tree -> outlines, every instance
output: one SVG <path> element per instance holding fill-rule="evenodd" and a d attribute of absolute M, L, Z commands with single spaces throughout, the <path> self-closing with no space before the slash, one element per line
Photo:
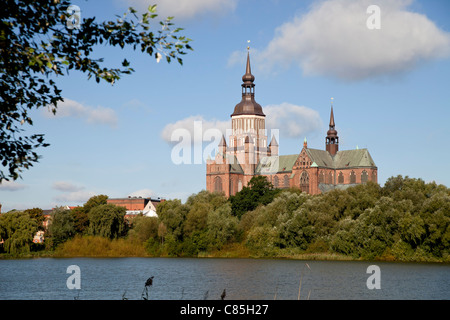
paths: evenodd
<path fill-rule="evenodd" d="M 124 74 L 131 74 L 134 70 L 130 66 L 130 62 L 124 59 L 120 68 L 105 67 L 103 58 L 92 58 L 94 46 L 103 44 L 112 47 L 129 47 L 154 57 L 159 61 L 163 55 L 168 63 L 175 59 L 182 65 L 181 55 L 192 49 L 189 44 L 191 40 L 178 34 L 183 28 L 173 29 L 172 16 L 160 22 L 161 28 L 157 31 L 151 31 L 152 20 L 157 17 L 156 6 L 150 6 L 147 12 L 138 17 L 136 10 L 131 8 L 115 21 L 96 22 L 94 17 L 80 19 L 69 0 L 42 0 L 35 2 L 24 0 L 9 0 L 1 2 L 0 11 L 0 163 L 4 169 L 0 171 L 0 181 L 19 178 L 23 169 L 28 169 L 40 159 L 35 149 L 49 146 L 44 140 L 44 134 L 25 135 L 24 124 L 34 125 L 29 111 L 46 106 L 55 114 L 58 104 L 63 101 L 62 91 L 58 88 L 54 79 L 58 76 L 67 76 L 72 69 L 87 74 L 88 79 L 93 77 L 99 83 L 101 79 L 113 85 Z"/>
<path fill-rule="evenodd" d="M 76 207 L 71 210 L 71 215 L 72 215 L 75 233 L 82 234 L 83 234 L 88 231 L 87 230 L 89 226 L 89 218 L 86 210 L 85 207 Z"/>
<path fill-rule="evenodd" d="M 183 234 L 184 224 L 189 210 L 187 206 L 182 204 L 179 199 L 165 201 L 159 204 L 157 208 L 157 213 L 159 221 L 163 224 L 165 228 L 161 226 L 161 230 L 164 230 L 164 234 L 163 238 L 166 240 L 169 235 L 173 235 L 174 241 L 178 240 L 182 240 Z"/>
<path fill-rule="evenodd" d="M 31 209 L 28 209 L 23 212 L 29 214 L 30 218 L 35 220 L 37 224 L 38 230 L 44 231 L 44 227 L 43 224 L 45 220 L 45 217 L 43 213 L 43 210 L 39 208 L 35 208 Z"/>
<path fill-rule="evenodd" d="M 224 245 L 234 240 L 238 233 L 238 219 L 231 214 L 231 205 L 228 203 L 226 203 L 220 207 L 216 210 L 210 213 L 207 218 L 207 237 L 208 243 L 210 248 L 215 249 L 220 249 Z"/>
<path fill-rule="evenodd" d="M 6 253 L 15 254 L 26 253 L 30 251 L 30 246 L 37 229 L 37 224 L 35 220 L 31 218 L 28 213 L 17 211 L 13 211 L 0 215 L 0 238 L 4 240 L 4 249 Z"/>
<path fill-rule="evenodd" d="M 158 233 L 158 221 L 157 217 L 136 216 L 133 220 L 132 224 L 132 228 L 129 232 L 129 236 L 134 239 L 136 239 L 141 242 L 143 242 L 151 238 L 153 239 L 157 239 Z"/>
<path fill-rule="evenodd" d="M 112 204 L 105 204 L 94 207 L 88 212 L 89 217 L 89 232 L 91 235 L 105 237 L 111 239 L 115 239 L 124 235 L 126 228 L 125 218 L 126 210 L 124 207 L 120 207 Z"/>
<path fill-rule="evenodd" d="M 259 204 L 265 205 L 269 204 L 274 198 L 281 190 L 279 189 L 274 189 L 272 184 L 268 181 L 266 177 L 262 176 L 254 176 L 249 182 L 248 186 L 245 187 L 240 191 L 233 196 L 232 195 L 229 199 L 231 203 L 232 209 L 233 214 L 239 218 L 244 214 L 249 211 L 254 210 Z"/>
<path fill-rule="evenodd" d="M 49 234 L 51 241 L 51 245 L 55 248 L 60 244 L 71 238 L 75 235 L 75 230 L 73 217 L 70 210 L 66 209 L 62 207 L 57 207 L 52 213 L 51 222 L 49 226 Z"/>
<path fill-rule="evenodd" d="M 107 204 L 108 195 L 97 195 L 92 197 L 83 205 L 83 207 L 86 213 L 89 213 L 90 210 L 95 207 L 101 205 Z"/>

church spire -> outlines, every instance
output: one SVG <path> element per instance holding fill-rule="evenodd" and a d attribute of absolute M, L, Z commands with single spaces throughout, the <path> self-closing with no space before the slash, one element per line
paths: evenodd
<path fill-rule="evenodd" d="M 243 82 L 244 82 L 242 86 L 244 87 L 245 86 L 254 87 L 254 85 L 253 83 L 255 79 L 251 72 L 250 60 L 249 51 L 248 52 L 247 57 L 246 72 L 242 78 Z"/>
<path fill-rule="evenodd" d="M 331 106 L 331 110 L 330 119 L 329 127 L 330 129 L 334 129 L 335 125 L 334 119 L 333 106 Z"/>
<path fill-rule="evenodd" d="M 329 130 L 327 131 L 326 144 L 326 151 L 327 151 L 333 156 L 338 152 L 339 146 L 339 140 L 335 126 L 333 107 L 333 98 L 331 98 L 331 110 L 330 117 Z"/>
<path fill-rule="evenodd" d="M 246 72 L 242 77 L 242 99 L 240 103 L 236 105 L 233 114 L 230 116 L 243 115 L 252 115 L 265 116 L 260 105 L 256 102 L 254 97 L 255 93 L 255 86 L 254 82 L 255 78 L 251 71 L 250 60 L 249 47 L 248 47 L 246 68 Z"/>

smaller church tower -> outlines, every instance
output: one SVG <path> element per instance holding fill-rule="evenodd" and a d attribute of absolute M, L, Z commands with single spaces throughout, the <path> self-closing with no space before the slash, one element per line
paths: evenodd
<path fill-rule="evenodd" d="M 329 130 L 327 131 L 326 144 L 326 151 L 327 151 L 333 156 L 338 152 L 339 148 L 339 138 L 335 129 L 335 124 L 333 110 L 333 103 L 331 106 L 330 122 L 329 125 Z"/>

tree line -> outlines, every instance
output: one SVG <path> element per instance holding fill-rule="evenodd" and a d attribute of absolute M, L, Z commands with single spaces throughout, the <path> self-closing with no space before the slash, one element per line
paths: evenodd
<path fill-rule="evenodd" d="M 107 203 L 107 195 L 93 196 L 83 206 L 68 210 L 56 208 L 52 214 L 51 223 L 46 231 L 44 244 L 40 245 L 41 249 L 54 250 L 77 236 L 93 236 L 109 239 L 125 239 L 143 246 L 148 256 L 197 256 L 214 252 L 225 252 L 234 246 L 244 247 L 250 256 L 261 257 L 285 257 L 300 255 L 304 253 L 338 254 L 355 259 L 378 259 L 402 261 L 450 261 L 450 189 L 434 182 L 426 183 L 421 179 L 398 176 L 389 178 L 383 186 L 370 182 L 340 190 L 336 189 L 323 194 L 311 195 L 302 192 L 298 189 L 277 189 L 263 177 L 253 177 L 248 186 L 229 198 L 220 193 L 201 192 L 191 195 L 183 204 L 180 199 L 168 200 L 159 204 L 157 208 L 157 217 L 137 216 L 129 220 L 125 218 L 126 209 Z M 0 235 L 4 242 L 1 250 L 10 254 L 26 253 L 38 249 L 31 241 L 35 232 L 42 227 L 42 215 L 38 208 L 21 212 L 15 211 L 0 215 Z"/>

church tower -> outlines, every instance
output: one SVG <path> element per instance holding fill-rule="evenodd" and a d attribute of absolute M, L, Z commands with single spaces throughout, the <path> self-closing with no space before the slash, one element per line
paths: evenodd
<path fill-rule="evenodd" d="M 330 117 L 329 130 L 327 131 L 326 144 L 326 151 L 327 151 L 333 156 L 338 152 L 339 148 L 339 138 L 335 129 L 334 115 L 333 112 L 333 105 L 331 105 L 331 112 Z"/>
<path fill-rule="evenodd" d="M 260 105 L 255 100 L 255 86 L 254 82 L 255 78 L 251 72 L 249 51 L 247 57 L 246 71 L 242 78 L 242 100 L 235 106 L 233 114 L 231 114 L 232 128 L 232 132 L 230 139 L 229 149 L 233 155 L 235 155 L 242 167 L 246 175 L 253 175 L 257 164 L 261 158 L 266 155 L 268 150 L 267 145 L 267 136 L 265 130 L 265 115 Z"/>

